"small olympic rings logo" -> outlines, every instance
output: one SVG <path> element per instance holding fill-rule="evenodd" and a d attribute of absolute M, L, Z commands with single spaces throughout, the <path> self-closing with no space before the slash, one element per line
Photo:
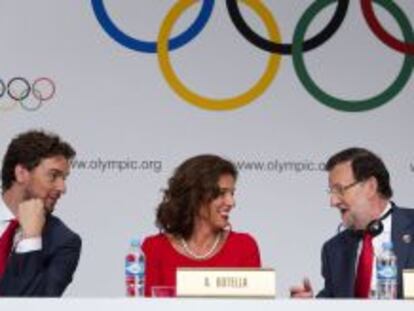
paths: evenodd
<path fill-rule="evenodd" d="M 300 18 L 295 28 L 292 43 L 282 43 L 279 28 L 272 13 L 260 0 L 226 0 L 226 5 L 232 22 L 240 34 L 251 44 L 269 54 L 267 65 L 260 79 L 249 89 L 243 93 L 229 98 L 212 98 L 200 95 L 189 88 L 178 78 L 170 61 L 169 52 L 182 47 L 193 39 L 203 30 L 213 11 L 215 0 L 178 0 L 164 18 L 156 41 L 145 41 L 131 37 L 119 29 L 112 21 L 105 8 L 103 0 L 92 0 L 92 5 L 96 18 L 106 33 L 114 40 L 123 46 L 132 50 L 145 53 L 157 53 L 159 65 L 162 73 L 170 87 L 182 98 L 191 104 L 204 109 L 213 110 L 227 110 L 239 108 L 250 103 L 265 92 L 276 76 L 282 55 L 291 55 L 295 71 L 304 88 L 316 99 L 321 103 L 331 108 L 341 111 L 354 112 L 371 110 L 386 104 L 402 90 L 410 79 L 414 65 L 414 33 L 409 19 L 400 7 L 392 0 L 360 0 L 361 8 L 366 21 L 372 32 L 388 47 L 402 54 L 404 58 L 403 64 L 395 80 L 380 93 L 368 98 L 357 100 L 347 100 L 330 95 L 317 85 L 308 72 L 304 60 L 304 53 L 317 48 L 326 42 L 335 34 L 342 24 L 346 16 L 349 5 L 349 0 L 316 0 L 308 7 Z M 200 12 L 188 29 L 175 37 L 170 38 L 171 32 L 174 25 L 183 13 L 193 5 L 202 1 Z M 387 32 L 375 15 L 373 3 L 388 11 L 396 21 L 403 35 L 403 41 L 396 38 Z M 335 3 L 336 7 L 331 19 L 319 33 L 308 39 L 305 36 L 311 22 L 322 10 Z M 240 12 L 239 3 L 245 5 L 257 15 L 263 23 L 267 31 L 268 38 L 262 37 L 251 28 Z"/>
<path fill-rule="evenodd" d="M 6 84 L 1 78 L 0 81 L 0 111 L 7 111 L 16 108 L 19 103 L 24 110 L 31 111 L 35 111 L 41 108 L 44 102 L 48 101 L 54 97 L 56 90 L 55 82 L 51 79 L 46 77 L 42 77 L 35 79 L 31 84 L 26 78 L 20 77 L 15 77 L 10 79 Z"/>

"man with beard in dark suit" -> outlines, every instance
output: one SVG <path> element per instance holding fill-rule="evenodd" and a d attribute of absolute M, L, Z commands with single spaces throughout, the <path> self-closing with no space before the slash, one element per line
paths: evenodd
<path fill-rule="evenodd" d="M 70 170 L 70 162 L 75 155 L 74 149 L 68 144 L 55 135 L 41 131 L 29 131 L 19 135 L 11 141 L 4 157 L 2 168 L 2 196 L 0 200 L 0 296 L 37 296 L 44 297 L 61 296 L 68 285 L 71 281 L 79 260 L 81 245 L 81 238 L 69 229 L 63 222 L 52 214 L 58 199 L 66 192 L 66 179 Z"/>

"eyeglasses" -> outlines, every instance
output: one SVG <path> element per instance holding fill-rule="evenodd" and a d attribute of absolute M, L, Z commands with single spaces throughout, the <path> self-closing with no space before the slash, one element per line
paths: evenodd
<path fill-rule="evenodd" d="M 345 186 L 337 185 L 327 190 L 327 191 L 329 195 L 337 195 L 342 197 L 345 195 L 346 191 L 350 189 L 356 185 L 364 181 L 355 181 Z"/>

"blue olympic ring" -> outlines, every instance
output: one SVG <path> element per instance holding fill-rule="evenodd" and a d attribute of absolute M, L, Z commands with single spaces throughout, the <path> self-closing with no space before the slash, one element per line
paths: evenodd
<path fill-rule="evenodd" d="M 157 43 L 154 41 L 145 41 L 134 38 L 126 34 L 122 31 L 113 23 L 106 10 L 102 0 L 92 0 L 92 4 L 95 15 L 99 23 L 108 35 L 117 42 L 127 48 L 137 51 L 148 53 L 156 53 L 157 49 Z M 204 0 L 199 14 L 191 26 L 187 30 L 175 37 L 169 40 L 169 50 L 174 50 L 188 43 L 202 31 L 210 17 L 214 6 L 215 0 Z"/>

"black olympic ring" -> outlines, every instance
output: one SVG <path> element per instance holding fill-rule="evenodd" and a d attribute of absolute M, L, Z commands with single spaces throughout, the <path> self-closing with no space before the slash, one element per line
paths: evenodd
<path fill-rule="evenodd" d="M 252 30 L 252 29 L 243 18 L 238 5 L 238 0 L 226 0 L 227 8 L 232 21 L 236 28 L 242 35 L 247 40 L 252 44 L 261 49 L 269 52 L 286 55 L 292 55 L 292 44 L 288 44 L 273 42 L 262 37 Z M 347 13 L 349 4 L 349 0 L 338 0 L 338 4 L 334 13 L 334 14 L 329 22 L 320 32 L 310 39 L 304 41 L 303 46 L 303 51 L 308 51 L 318 47 L 327 41 L 340 27 Z"/>
<path fill-rule="evenodd" d="M 24 78 L 22 77 L 14 77 L 8 82 L 7 87 L 7 93 L 9 96 L 11 98 L 17 101 L 20 101 L 25 99 L 30 95 L 31 89 L 30 83 Z M 18 96 L 14 95 L 11 90 L 11 84 L 16 81 L 21 81 L 26 86 L 24 91 Z"/>

